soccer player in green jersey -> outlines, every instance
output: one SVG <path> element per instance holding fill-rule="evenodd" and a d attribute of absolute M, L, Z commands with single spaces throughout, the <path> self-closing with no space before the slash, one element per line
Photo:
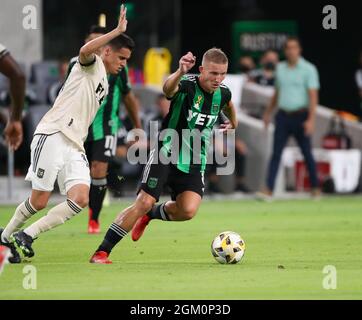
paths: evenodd
<path fill-rule="evenodd" d="M 122 100 L 133 124 L 135 128 L 141 128 L 141 122 L 139 116 L 139 105 L 132 91 L 128 76 L 128 71 L 127 62 L 130 58 L 135 45 L 134 40 L 125 34 L 121 34 L 120 38 L 122 45 L 121 53 L 122 55 L 122 67 L 116 75 L 108 74 L 109 89 L 109 93 L 103 102 L 95 117 L 93 122 L 89 129 L 87 139 L 84 145 L 88 160 L 90 163 L 91 183 L 89 197 L 89 209 L 88 234 L 98 234 L 100 230 L 99 216 L 102 209 L 103 203 L 107 188 L 107 175 L 109 163 L 112 158 L 115 154 L 117 143 L 117 133 L 122 124 L 119 118 L 119 110 Z M 107 32 L 106 28 L 98 26 L 92 26 L 85 40 L 86 43 L 101 36 Z M 68 70 L 68 74 L 77 60 L 77 56 L 71 60 Z"/>
<path fill-rule="evenodd" d="M 90 262 L 107 264 L 111 262 L 108 257 L 115 245 L 133 229 L 132 238 L 135 242 L 140 238 L 149 222 L 153 219 L 158 219 L 166 221 L 184 221 L 192 219 L 195 215 L 200 205 L 204 190 L 204 174 L 212 129 L 221 112 L 230 120 L 221 126 L 222 130 L 236 129 L 237 121 L 230 90 L 222 82 L 227 74 L 228 64 L 227 56 L 219 49 L 213 48 L 204 53 L 202 64 L 199 68 L 200 74 L 196 76 L 186 75 L 197 62 L 191 51 L 180 59 L 178 70 L 167 79 L 164 85 L 164 93 L 171 101 L 170 111 L 163 122 L 161 132 L 171 132 L 171 139 L 160 134 L 159 138 L 160 142 L 159 146 L 151 149 L 147 164 L 144 169 L 138 195 L 134 203 L 119 214 L 108 230 L 103 241 L 91 258 Z M 171 201 L 156 205 L 163 189 L 166 184 L 171 188 Z M 196 136 L 191 137 L 184 132 L 195 130 L 199 132 L 200 142 L 196 148 Z M 158 159 L 173 153 L 174 159 L 169 165 Z M 175 154 L 175 145 L 179 146 Z"/>

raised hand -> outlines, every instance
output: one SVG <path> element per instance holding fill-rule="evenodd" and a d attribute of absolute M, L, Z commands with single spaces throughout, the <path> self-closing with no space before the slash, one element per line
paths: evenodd
<path fill-rule="evenodd" d="M 181 58 L 179 62 L 179 67 L 181 72 L 184 74 L 188 73 L 194 66 L 196 62 L 196 57 L 190 52 L 187 53 L 187 54 L 182 57 Z"/>
<path fill-rule="evenodd" d="M 124 33 L 126 31 L 128 22 L 127 19 L 126 15 L 127 11 L 127 9 L 122 3 L 120 11 L 120 16 L 117 28 L 121 33 Z"/>

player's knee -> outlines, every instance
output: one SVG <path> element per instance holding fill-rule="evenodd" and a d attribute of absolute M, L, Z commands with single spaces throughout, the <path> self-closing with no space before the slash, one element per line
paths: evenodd
<path fill-rule="evenodd" d="M 191 204 L 189 205 L 183 206 L 182 210 L 181 208 L 183 218 L 186 220 L 190 220 L 195 216 L 197 211 L 197 207 L 196 207 Z"/>
<path fill-rule="evenodd" d="M 48 202 L 46 198 L 46 200 L 42 199 L 38 199 L 36 200 L 34 202 L 34 199 L 31 203 L 32 207 L 37 211 L 39 211 L 47 207 L 47 202 Z"/>
<path fill-rule="evenodd" d="M 83 208 L 87 207 L 89 202 L 89 198 L 88 194 L 81 194 L 74 196 L 74 197 L 70 199 L 75 202 L 79 207 Z"/>
<path fill-rule="evenodd" d="M 49 197 L 47 194 L 36 192 L 32 192 L 32 195 L 31 195 L 29 200 L 32 207 L 37 211 L 39 211 L 47 207 Z"/>
<path fill-rule="evenodd" d="M 138 211 L 140 215 L 148 213 L 152 208 L 155 202 L 152 198 L 148 197 L 142 197 L 138 198 L 135 205 L 136 205 L 137 211 Z"/>

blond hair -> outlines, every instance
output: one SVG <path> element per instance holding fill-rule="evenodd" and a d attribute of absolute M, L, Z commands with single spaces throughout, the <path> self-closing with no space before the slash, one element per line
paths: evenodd
<path fill-rule="evenodd" d="M 228 63 L 228 59 L 226 55 L 221 49 L 217 48 L 211 48 L 204 53 L 202 61 L 202 63 L 203 65 L 205 61 L 212 62 L 218 64 L 226 64 Z"/>

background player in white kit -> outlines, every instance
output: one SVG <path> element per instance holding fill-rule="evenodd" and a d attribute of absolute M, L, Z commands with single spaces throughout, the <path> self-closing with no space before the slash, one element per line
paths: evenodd
<path fill-rule="evenodd" d="M 122 55 L 116 38 L 126 31 L 127 23 L 126 10 L 122 4 L 118 26 L 110 32 L 87 43 L 80 49 L 78 61 L 70 74 L 53 106 L 45 115 L 37 126 L 31 146 L 31 164 L 26 179 L 32 182 L 31 197 L 18 206 L 11 220 L 1 234 L 1 243 L 13 242 L 27 257 L 33 257 L 32 241 L 42 232 L 47 231 L 65 222 L 80 212 L 88 203 L 90 180 L 89 166 L 85 154 L 83 145 L 88 133 L 88 129 L 108 91 L 107 73 L 117 74 L 124 60 L 129 58 Z M 67 195 L 67 200 L 51 209 L 46 215 L 22 231 L 16 233 L 33 214 L 46 207 L 56 180 L 57 179 L 61 193 Z M 97 54 L 99 49 L 101 49 L 99 57 Z"/>

